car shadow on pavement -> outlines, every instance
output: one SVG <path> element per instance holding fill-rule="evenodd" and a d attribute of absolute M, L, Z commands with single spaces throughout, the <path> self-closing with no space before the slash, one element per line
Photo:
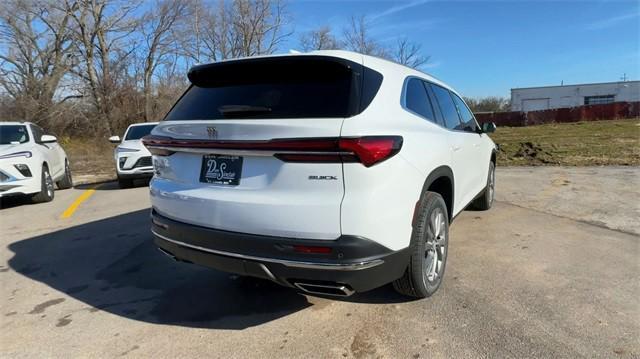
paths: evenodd
<path fill-rule="evenodd" d="M 147 209 L 79 225 L 10 244 L 9 248 L 15 255 L 8 261 L 11 268 L 24 276 L 43 283 L 80 301 L 87 304 L 86 310 L 92 313 L 103 311 L 136 320 L 160 324 L 207 328 L 230 329 L 242 329 L 262 324 L 313 306 L 305 295 L 268 281 L 235 276 L 190 264 L 174 262 L 158 251 L 153 243 L 149 228 L 149 210 Z M 387 288 L 383 288 L 343 299 L 347 301 L 372 303 L 383 302 L 396 302 L 402 299 Z"/>
<path fill-rule="evenodd" d="M 226 329 L 242 329 L 274 320 L 313 305 L 301 294 L 270 282 L 237 277 L 194 265 L 173 262 L 154 247 L 149 229 L 149 210 L 140 210 L 27 239 L 8 245 L 14 256 L 9 261 L 10 267 L 17 272 L 51 287 L 87 304 L 87 311 L 94 313 L 100 310 L 132 319 L 161 324 Z"/>
<path fill-rule="evenodd" d="M 82 190 L 93 189 L 99 191 L 121 190 L 124 188 L 120 188 L 117 181 L 105 181 L 105 182 L 82 184 L 73 187 Z M 150 179 L 146 179 L 137 179 L 133 180 L 133 185 L 129 188 L 145 187 L 149 185 Z"/>
<path fill-rule="evenodd" d="M 12 196 L 1 198 L 0 199 L 0 209 L 4 209 L 16 207 L 24 205 L 35 204 L 31 199 L 31 198 L 32 197 L 24 195 L 26 196 Z"/>

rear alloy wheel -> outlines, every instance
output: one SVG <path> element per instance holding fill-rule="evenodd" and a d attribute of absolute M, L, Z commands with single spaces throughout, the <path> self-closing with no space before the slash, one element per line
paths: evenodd
<path fill-rule="evenodd" d="M 446 252 L 447 248 L 446 244 L 447 240 L 447 234 L 445 230 L 446 225 L 445 220 L 446 216 L 441 208 L 437 208 L 431 213 L 425 252 L 425 259 L 424 263 L 425 267 L 424 271 L 426 276 L 426 280 L 431 284 L 433 284 L 442 277 L 444 270 L 444 264 L 446 260 Z"/>
<path fill-rule="evenodd" d="M 41 191 L 33 196 L 32 199 L 33 202 L 36 203 L 50 202 L 54 197 L 54 183 L 52 178 L 47 167 L 43 165 L 41 176 Z"/>
<path fill-rule="evenodd" d="M 490 161 L 489 169 L 486 186 L 482 194 L 472 203 L 472 207 L 478 210 L 487 210 L 491 208 L 494 200 L 495 194 L 495 165 L 493 161 Z"/>
<path fill-rule="evenodd" d="M 56 183 L 58 188 L 61 189 L 66 189 L 71 188 L 73 184 L 72 179 L 71 171 L 70 169 L 68 160 L 65 160 L 65 171 L 64 175 L 62 179 Z"/>
<path fill-rule="evenodd" d="M 392 284 L 399 293 L 412 297 L 423 298 L 433 295 L 440 286 L 445 272 L 448 249 L 448 228 L 449 223 L 446 205 L 440 194 L 432 192 L 426 192 L 422 201 L 411 243 L 412 247 L 412 252 L 408 266 L 403 276 Z"/>

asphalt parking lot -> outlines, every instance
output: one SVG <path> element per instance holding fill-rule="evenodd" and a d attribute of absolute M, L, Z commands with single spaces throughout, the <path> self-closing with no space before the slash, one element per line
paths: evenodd
<path fill-rule="evenodd" d="M 149 230 L 148 187 L 120 190 L 112 183 L 57 192 L 54 202 L 36 205 L 13 202 L 0 209 L 0 304 L 0 356 L 7 357 L 357 357 L 423 358 L 428 357 L 638 357 L 640 353 L 640 167 L 557 168 L 498 168 L 497 203 L 489 212 L 464 211 L 452 224 L 448 268 L 441 290 L 431 299 L 411 301 L 397 295 L 390 286 L 344 299 L 329 299 L 305 295 L 264 281 L 236 277 L 195 266 L 170 261 L 153 247 Z"/>

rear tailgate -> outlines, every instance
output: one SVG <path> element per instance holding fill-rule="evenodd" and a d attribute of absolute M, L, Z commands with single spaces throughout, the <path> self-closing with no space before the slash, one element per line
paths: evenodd
<path fill-rule="evenodd" d="M 250 143 L 261 143 L 276 138 L 297 138 L 309 133 L 335 138 L 340 129 L 342 120 L 329 121 L 314 119 L 293 124 L 288 120 L 243 120 L 241 124 L 218 120 L 214 126 L 220 139 L 242 138 L 247 147 L 232 149 L 200 148 L 171 148 L 176 152 L 169 156 L 155 156 L 156 167 L 162 168 L 162 175 L 155 178 L 152 187 L 152 204 L 160 213 L 177 220 L 212 228 L 237 232 L 297 238 L 322 239 L 336 239 L 340 234 L 340 204 L 343 194 L 342 163 L 293 163 L 285 162 L 273 156 L 274 151 L 252 150 Z M 237 184 L 211 183 L 203 182 L 201 176 L 205 162 L 204 157 L 211 155 L 225 155 L 242 162 Z M 154 130 L 154 134 L 176 136 L 176 132 L 187 132 L 198 138 L 207 138 L 207 129 L 212 126 L 205 122 L 163 123 Z M 332 180 L 309 180 L 310 176 L 331 176 Z"/>
<path fill-rule="evenodd" d="M 340 236 L 340 206 L 344 191 L 340 156 L 328 160 L 324 154 L 335 147 L 331 143 L 338 140 L 344 118 L 357 114 L 360 104 L 361 78 L 359 71 L 361 64 L 337 58 L 317 56 L 290 56 L 226 62 L 196 67 L 190 71 L 189 78 L 193 84 L 145 142 L 154 154 L 156 174 L 151 186 L 152 205 L 159 213 L 176 220 L 212 228 L 237 232 L 285 237 L 332 240 Z"/>

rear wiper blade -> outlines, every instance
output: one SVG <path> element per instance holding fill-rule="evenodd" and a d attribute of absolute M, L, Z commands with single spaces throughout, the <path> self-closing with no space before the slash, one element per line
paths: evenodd
<path fill-rule="evenodd" d="M 244 105 L 226 105 L 218 107 L 218 111 L 223 115 L 232 114 L 242 114 L 263 113 L 267 113 L 273 110 L 269 107 L 260 106 Z"/>

